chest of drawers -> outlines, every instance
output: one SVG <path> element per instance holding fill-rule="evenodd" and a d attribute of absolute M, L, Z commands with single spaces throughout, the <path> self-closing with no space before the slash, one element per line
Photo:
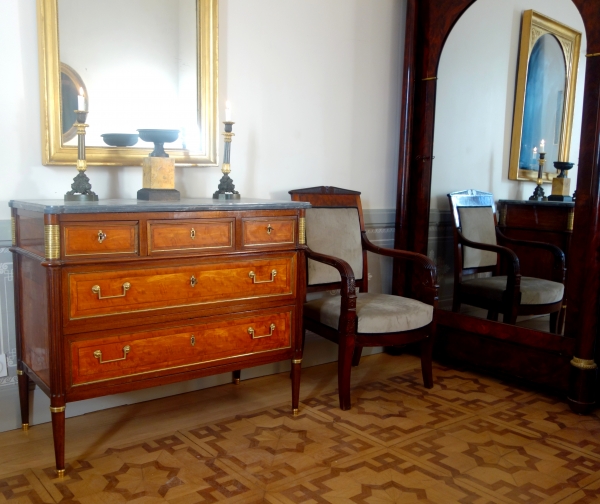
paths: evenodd
<path fill-rule="evenodd" d="M 139 389 L 289 359 L 292 363 L 292 411 L 297 414 L 300 376 L 302 307 L 305 293 L 304 220 L 305 203 L 241 200 L 233 202 L 201 199 L 176 202 L 139 202 L 135 200 L 113 200 L 87 204 L 56 201 L 11 201 L 12 215 L 19 387 L 23 429 L 29 427 L 28 394 L 31 379 L 50 397 L 57 470 L 64 473 L 65 411 L 68 402 Z"/>

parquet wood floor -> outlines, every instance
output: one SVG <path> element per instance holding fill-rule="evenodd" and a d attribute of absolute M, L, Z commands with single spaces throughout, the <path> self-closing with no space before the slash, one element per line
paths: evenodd
<path fill-rule="evenodd" d="M 466 370 L 434 366 L 434 389 L 422 387 L 418 359 L 407 355 L 394 357 L 382 354 L 365 358 L 353 374 L 352 411 L 339 411 L 336 389 L 336 367 L 332 364 L 310 368 L 303 372 L 300 416 L 291 416 L 289 377 L 282 374 L 124 407 L 107 410 L 67 420 L 67 472 L 61 480 L 54 475 L 50 424 L 32 426 L 29 432 L 14 431 L 0 434 L 0 503 L 144 503 L 167 502 L 175 504 L 242 503 L 474 503 L 600 503 L 600 415 L 576 416 L 563 400 Z"/>

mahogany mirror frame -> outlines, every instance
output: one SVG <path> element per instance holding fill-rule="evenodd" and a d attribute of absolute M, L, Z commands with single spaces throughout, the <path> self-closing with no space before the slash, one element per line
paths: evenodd
<path fill-rule="evenodd" d="M 598 299 L 600 288 L 600 203 L 600 0 L 572 0 L 582 16 L 587 34 L 586 70 L 577 192 L 571 250 L 568 260 L 567 296 L 569 300 L 564 337 L 445 311 L 438 311 L 438 339 L 436 345 L 438 355 L 474 365 L 492 372 L 531 382 L 567 394 L 569 404 L 575 412 L 584 413 L 591 411 L 600 397 L 596 362 L 600 360 L 596 343 L 598 330 Z M 395 247 L 427 254 L 437 80 L 437 72 L 445 41 L 459 18 L 477 0 L 407 0 L 405 44 L 400 125 L 400 144 L 395 232 Z M 410 277 L 403 275 L 401 265 L 395 262 L 393 291 L 398 294 L 410 290 Z"/>

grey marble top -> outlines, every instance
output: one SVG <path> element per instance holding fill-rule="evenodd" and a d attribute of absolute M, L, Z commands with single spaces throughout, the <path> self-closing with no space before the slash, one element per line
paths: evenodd
<path fill-rule="evenodd" d="M 542 201 L 520 200 L 504 200 L 502 199 L 498 201 L 500 202 L 513 204 L 524 205 L 532 205 L 555 206 L 563 206 L 572 207 L 576 204 L 574 202 L 552 201 Z"/>
<path fill-rule="evenodd" d="M 135 199 L 106 199 L 95 202 L 66 202 L 62 200 L 11 200 L 8 205 L 14 208 L 51 214 L 77 214 L 100 213 L 159 212 L 229 211 L 248 210 L 277 210 L 310 208 L 311 204 L 304 202 L 243 198 L 236 200 L 215 200 L 211 198 L 191 198 L 178 201 L 143 201 Z"/>

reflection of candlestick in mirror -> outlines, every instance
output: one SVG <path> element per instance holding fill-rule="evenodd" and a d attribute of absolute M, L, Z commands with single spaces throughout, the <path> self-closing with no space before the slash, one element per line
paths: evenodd
<path fill-rule="evenodd" d="M 543 138 L 540 143 L 540 148 L 539 152 L 540 154 L 545 153 L 545 141 Z"/>
<path fill-rule="evenodd" d="M 533 150 L 533 154 L 532 158 L 533 160 L 537 160 L 537 147 L 534 147 Z"/>

